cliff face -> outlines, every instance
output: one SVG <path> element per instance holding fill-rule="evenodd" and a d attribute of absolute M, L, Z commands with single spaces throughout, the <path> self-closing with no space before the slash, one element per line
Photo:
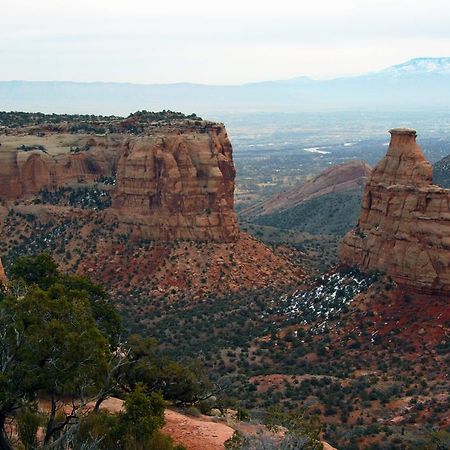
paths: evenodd
<path fill-rule="evenodd" d="M 67 132 L 68 124 L 51 131 L 44 127 L 19 130 L 0 136 L 0 204 L 11 205 L 14 200 L 29 201 L 43 189 L 54 191 L 63 186 L 89 185 L 106 175 L 116 177 L 116 186 L 111 192 L 113 203 L 107 214 L 135 239 L 147 239 L 169 241 L 180 239 L 189 239 L 222 242 L 232 242 L 237 240 L 239 232 L 234 207 L 234 190 L 235 170 L 232 157 L 232 148 L 223 124 L 197 120 L 175 120 L 167 122 L 143 122 L 143 127 L 133 134 L 124 131 L 111 134 L 83 134 Z"/>
<path fill-rule="evenodd" d="M 106 137 L 94 139 L 86 137 L 83 141 L 83 146 L 87 146 L 87 150 L 79 152 L 71 152 L 61 149 L 53 154 L 40 149 L 25 150 L 6 145 L 0 146 L 0 199 L 7 200 L 14 200 L 35 195 L 42 189 L 55 190 L 62 186 L 83 183 L 90 183 L 103 176 L 110 176 L 116 165 L 121 146 L 114 142 L 109 142 Z M 45 144 L 46 140 L 38 139 Z"/>
<path fill-rule="evenodd" d="M 224 125 L 168 112 L 158 113 L 138 112 L 125 119 L 116 117 L 26 116 L 33 124 L 25 127 L 2 128 L 0 116 L 0 245 L 5 263 L 10 263 L 18 254 L 47 252 L 53 255 L 65 270 L 86 274 L 107 287 L 115 301 L 131 311 L 130 297 L 140 305 L 132 314 L 153 314 L 147 298 L 196 299 L 243 291 L 296 284 L 305 276 L 300 268 L 248 235 L 239 232 L 233 201 L 235 174 L 231 146 Z M 34 196 L 43 187 L 53 190 L 65 185 L 73 188 L 51 195 L 39 195 L 37 202 Z M 24 113 L 20 114 L 16 121 L 22 123 Z M 103 174 L 112 178 L 99 180 Z"/>
<path fill-rule="evenodd" d="M 223 241 L 233 241 L 237 239 L 238 229 L 233 200 L 235 172 L 232 157 L 232 148 L 223 125 L 206 123 L 201 125 L 169 130 L 163 129 L 148 136 L 134 138 L 127 141 L 123 147 L 117 170 L 116 189 L 113 198 L 113 207 L 119 214 L 120 220 L 127 223 L 140 225 L 144 235 L 154 239 L 193 239 Z"/>
<path fill-rule="evenodd" d="M 313 178 L 284 192 L 278 194 L 260 203 L 245 209 L 241 213 L 243 217 L 252 217 L 271 214 L 280 211 L 295 207 L 302 202 L 328 194 L 347 191 L 363 186 L 372 169 L 368 164 L 363 161 L 351 161 L 329 168 Z"/>
<path fill-rule="evenodd" d="M 381 270 L 387 272 L 397 283 L 416 289 L 429 292 L 450 292 L 450 190 L 441 188 L 432 184 L 432 166 L 425 158 L 416 142 L 416 131 L 404 129 L 393 129 L 391 133 L 391 140 L 387 154 L 376 166 L 365 188 L 358 225 L 343 240 L 340 251 L 341 260 L 346 264 L 359 266 L 363 270 Z"/>

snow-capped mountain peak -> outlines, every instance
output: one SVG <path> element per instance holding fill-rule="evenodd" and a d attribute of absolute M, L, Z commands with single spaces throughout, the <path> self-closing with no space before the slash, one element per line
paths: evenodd
<path fill-rule="evenodd" d="M 426 57 L 422 58 L 418 58 L 412 59 L 404 63 L 392 66 L 388 68 L 383 71 L 385 73 L 414 74 L 422 74 L 426 73 L 441 74 L 450 74 L 450 57 Z"/>

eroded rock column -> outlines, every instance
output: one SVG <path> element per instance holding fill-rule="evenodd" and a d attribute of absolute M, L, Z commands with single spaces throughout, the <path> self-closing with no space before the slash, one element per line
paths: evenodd
<path fill-rule="evenodd" d="M 409 287 L 429 292 L 450 292 L 450 191 L 432 184 L 432 166 L 426 159 L 417 143 L 415 130 L 405 129 L 392 129 L 391 134 L 391 141 L 386 155 L 376 166 L 366 186 L 363 198 L 361 211 L 357 227 L 345 236 L 340 249 L 341 260 L 348 265 L 355 265 L 364 270 L 378 270 L 385 271 L 396 281 Z"/>

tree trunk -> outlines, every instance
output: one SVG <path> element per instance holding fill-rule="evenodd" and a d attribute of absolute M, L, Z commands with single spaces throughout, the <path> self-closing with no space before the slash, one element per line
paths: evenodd
<path fill-rule="evenodd" d="M 5 431 L 5 427 L 6 417 L 2 415 L 0 415 L 0 450 L 12 450 L 13 448 L 9 440 Z"/>
<path fill-rule="evenodd" d="M 45 445 L 49 444 L 52 435 L 54 430 L 54 423 L 56 415 L 57 406 L 56 401 L 56 395 L 55 388 L 52 388 L 51 395 L 51 411 L 46 430 L 46 433 L 44 439 L 44 443 Z"/>
<path fill-rule="evenodd" d="M 96 414 L 100 409 L 100 407 L 102 403 L 106 400 L 106 395 L 105 397 L 102 393 L 97 399 L 95 406 L 93 410 Z"/>

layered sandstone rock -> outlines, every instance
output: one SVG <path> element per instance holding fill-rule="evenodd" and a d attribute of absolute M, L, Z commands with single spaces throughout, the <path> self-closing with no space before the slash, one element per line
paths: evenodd
<path fill-rule="evenodd" d="M 292 208 L 305 201 L 328 194 L 347 191 L 360 188 L 365 184 L 367 178 L 370 174 L 372 169 L 368 164 L 363 161 L 350 161 L 330 168 L 302 184 L 293 187 L 249 208 L 244 209 L 240 214 L 244 217 L 252 217 L 270 214 L 280 211 Z"/>
<path fill-rule="evenodd" d="M 119 212 L 120 221 L 141 226 L 143 236 L 159 240 L 189 239 L 210 240 L 226 242 L 237 240 L 238 229 L 233 200 L 235 172 L 232 157 L 232 148 L 223 125 L 205 122 L 196 125 L 192 124 L 174 129 L 162 129 L 149 135 L 132 138 L 124 144 L 117 170 L 116 188 L 113 199 L 113 208 Z"/>
<path fill-rule="evenodd" d="M 55 190 L 63 186 L 84 183 L 90 183 L 104 176 L 110 176 L 115 169 L 123 138 L 118 141 L 106 137 L 96 138 L 87 136 L 82 139 L 68 136 L 84 148 L 78 152 L 78 146 L 70 146 L 77 151 L 71 151 L 67 148 L 61 147 L 50 154 L 42 144 L 43 150 L 39 149 L 25 150 L 26 146 L 23 142 L 36 142 L 46 144 L 46 139 L 23 137 L 6 140 L 0 147 L 0 198 L 5 201 L 26 198 L 36 194 L 43 189 Z"/>
<path fill-rule="evenodd" d="M 430 292 L 450 292 L 450 190 L 441 188 L 432 184 L 432 166 L 425 158 L 416 142 L 416 131 L 407 129 L 393 129 L 391 133 L 391 140 L 387 154 L 376 166 L 366 186 L 362 203 L 362 207 L 357 227 L 345 236 L 340 251 L 341 260 L 346 264 L 359 266 L 362 270 L 381 270 L 386 272 L 398 283 L 413 288 Z"/>
<path fill-rule="evenodd" d="M 0 204 L 10 205 L 15 200 L 26 201 L 44 189 L 55 191 L 64 186 L 76 187 L 82 184 L 91 184 L 105 176 L 116 177 L 112 208 L 107 213 L 121 226 L 130 226 L 124 231 L 136 238 L 172 241 L 179 239 L 210 240 L 218 242 L 233 242 L 239 237 L 236 215 L 234 211 L 234 186 L 235 172 L 232 156 L 232 149 L 224 125 L 206 121 L 183 119 L 179 120 L 148 122 L 144 120 L 132 126 L 133 134 L 124 131 L 100 135 L 96 134 L 68 133 L 69 125 L 64 123 L 49 131 L 45 125 L 15 130 L 8 134 L 0 135 Z M 121 129 L 126 120 L 113 121 L 114 129 Z"/>

